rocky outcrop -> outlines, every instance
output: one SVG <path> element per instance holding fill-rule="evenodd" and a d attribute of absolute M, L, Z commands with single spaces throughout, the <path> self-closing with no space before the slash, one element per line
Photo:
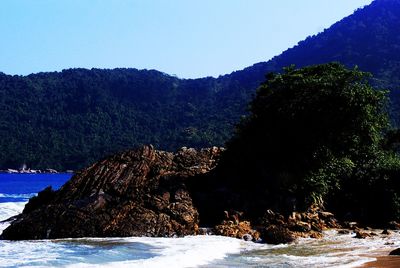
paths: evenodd
<path fill-rule="evenodd" d="M 47 189 L 29 202 L 24 211 L 2 234 L 2 238 L 15 240 L 26 239 L 37 239 L 75 237 L 145 236 L 179 236 L 196 234 L 198 229 L 199 215 L 185 184 L 188 178 L 194 179 L 198 175 L 203 174 L 213 169 L 217 163 L 222 149 L 216 147 L 199 150 L 184 148 L 175 153 L 155 150 L 152 146 L 143 146 L 142 148 L 121 153 L 101 161 L 78 173 L 58 191 L 54 192 L 50 189 Z"/>
<path fill-rule="evenodd" d="M 236 222 L 228 220 L 224 220 L 222 223 L 214 227 L 214 234 L 219 235 L 237 238 L 242 239 L 248 241 L 253 241 L 255 242 L 260 241 L 260 233 L 251 226 L 250 222 L 246 221 L 240 221 Z"/>
<path fill-rule="evenodd" d="M 158 236 L 168 237 L 210 233 L 252 241 L 260 241 L 276 244 L 293 242 L 300 237 L 320 238 L 324 229 L 340 227 L 333 214 L 322 210 L 318 207 L 312 207 L 303 212 L 294 212 L 284 215 L 266 208 L 267 204 L 258 196 L 241 195 L 240 189 L 231 188 L 212 171 L 216 167 L 223 149 L 215 147 L 207 149 L 197 150 L 185 147 L 174 153 L 155 150 L 152 146 L 144 146 L 136 150 L 127 151 L 107 158 L 76 174 L 57 192 L 48 187 L 29 201 L 22 214 L 16 217 L 12 223 L 3 233 L 1 238 L 14 240 L 27 239 L 47 239 L 72 237 Z"/>

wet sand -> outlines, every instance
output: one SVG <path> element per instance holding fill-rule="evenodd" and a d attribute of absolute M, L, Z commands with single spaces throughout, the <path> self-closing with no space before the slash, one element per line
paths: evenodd
<path fill-rule="evenodd" d="M 381 256 L 375 258 L 378 260 L 366 263 L 362 266 L 360 267 L 367 268 L 373 268 L 371 267 L 380 268 L 400 268 L 400 256 Z"/>

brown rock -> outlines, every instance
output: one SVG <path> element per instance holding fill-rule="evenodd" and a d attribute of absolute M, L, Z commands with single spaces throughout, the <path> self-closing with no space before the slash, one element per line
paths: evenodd
<path fill-rule="evenodd" d="M 284 227 L 273 225 L 270 226 L 262 230 L 261 234 L 261 238 L 265 243 L 274 244 L 278 244 L 289 243 L 295 241 L 296 239 L 293 233 L 288 229 Z"/>
<path fill-rule="evenodd" d="M 310 230 L 309 235 L 310 238 L 319 239 L 323 238 L 323 234 L 321 232 L 311 231 Z"/>
<path fill-rule="evenodd" d="M 344 229 L 340 229 L 342 230 L 338 230 L 338 234 L 342 234 L 342 235 L 346 234 L 350 234 L 350 230 Z"/>
<path fill-rule="evenodd" d="M 224 220 L 221 224 L 214 227 L 214 233 L 218 235 L 226 236 L 231 237 L 242 239 L 248 241 L 249 237 L 251 237 L 250 241 L 251 240 L 256 241 L 258 240 L 260 236 L 258 232 L 252 228 L 250 222 L 246 221 L 244 221 L 237 223 L 233 221 L 228 220 Z"/>
<path fill-rule="evenodd" d="M 321 211 L 318 213 L 320 218 L 323 219 L 325 219 L 334 218 L 334 214 L 330 212 Z"/>
<path fill-rule="evenodd" d="M 323 222 L 318 221 L 316 222 L 312 222 L 311 225 L 312 230 L 318 232 L 322 232 L 325 228 L 326 230 L 326 227 Z"/>
<path fill-rule="evenodd" d="M 369 233 L 361 232 L 362 231 L 357 231 L 356 234 L 355 238 L 362 239 L 364 239 L 371 236 Z"/>
<path fill-rule="evenodd" d="M 291 226 L 289 228 L 290 230 L 298 232 L 307 232 L 311 231 L 311 224 L 305 222 L 299 221 L 297 222 L 296 222 Z"/>
<path fill-rule="evenodd" d="M 156 150 L 151 146 L 144 146 L 136 150 L 127 151 L 98 162 L 73 176 L 60 190 L 53 192 L 48 189 L 37 198 L 30 201 L 25 210 L 2 234 L 2 238 L 15 240 L 24 239 L 33 239 L 77 237 L 140 236 L 176 236 L 189 235 L 198 233 L 199 215 L 185 184 L 186 180 L 190 177 L 205 173 L 213 169 L 216 165 L 222 149 L 215 147 L 198 151 L 193 149 L 183 148 L 174 154 Z"/>

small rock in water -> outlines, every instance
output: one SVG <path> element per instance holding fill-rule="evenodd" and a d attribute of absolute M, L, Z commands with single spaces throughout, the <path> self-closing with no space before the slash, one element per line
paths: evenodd
<path fill-rule="evenodd" d="M 370 234 L 364 232 L 358 231 L 357 230 L 355 238 L 362 239 L 364 239 L 371 236 Z"/>
<path fill-rule="evenodd" d="M 213 234 L 212 229 L 210 228 L 199 228 L 198 231 L 198 235 L 209 235 Z"/>
<path fill-rule="evenodd" d="M 386 235 L 390 235 L 391 233 L 386 229 L 384 229 L 381 234 Z"/>
<path fill-rule="evenodd" d="M 253 238 L 250 234 L 246 234 L 242 236 L 242 239 L 246 241 L 252 241 L 253 239 Z"/>
<path fill-rule="evenodd" d="M 400 255 L 400 248 L 398 248 L 394 250 L 389 253 L 389 255 L 396 255 L 396 256 Z"/>
<path fill-rule="evenodd" d="M 271 244 L 279 244 L 288 243 L 292 242 L 296 240 L 292 232 L 290 232 L 287 228 L 273 225 L 271 225 L 263 230 L 262 232 L 262 236 L 261 236 L 264 242 Z"/>

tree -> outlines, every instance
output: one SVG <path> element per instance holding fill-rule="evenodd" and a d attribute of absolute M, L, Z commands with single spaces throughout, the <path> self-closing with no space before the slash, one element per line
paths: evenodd
<path fill-rule="evenodd" d="M 220 169 L 226 179 L 244 196 L 250 197 L 256 195 L 263 202 L 257 202 L 253 210 L 259 210 L 260 206 L 266 206 L 288 212 L 294 209 L 304 209 L 314 204 L 322 206 L 328 201 L 329 205 L 338 208 L 335 198 L 347 196 L 347 200 L 358 197 L 367 191 L 371 185 L 376 185 L 393 177 L 393 173 L 399 169 L 399 159 L 394 153 L 382 148 L 383 134 L 389 125 L 386 110 L 386 91 L 377 90 L 371 87 L 368 82 L 370 75 L 355 68 L 350 70 L 337 63 L 331 63 L 298 69 L 293 67 L 285 68 L 283 74 L 269 74 L 266 81 L 262 84 L 250 106 L 250 115 L 239 124 L 235 137 L 228 143 L 226 152 L 221 162 Z M 353 188 L 360 183 L 363 187 Z M 355 193 L 359 190 L 364 192 Z"/>

